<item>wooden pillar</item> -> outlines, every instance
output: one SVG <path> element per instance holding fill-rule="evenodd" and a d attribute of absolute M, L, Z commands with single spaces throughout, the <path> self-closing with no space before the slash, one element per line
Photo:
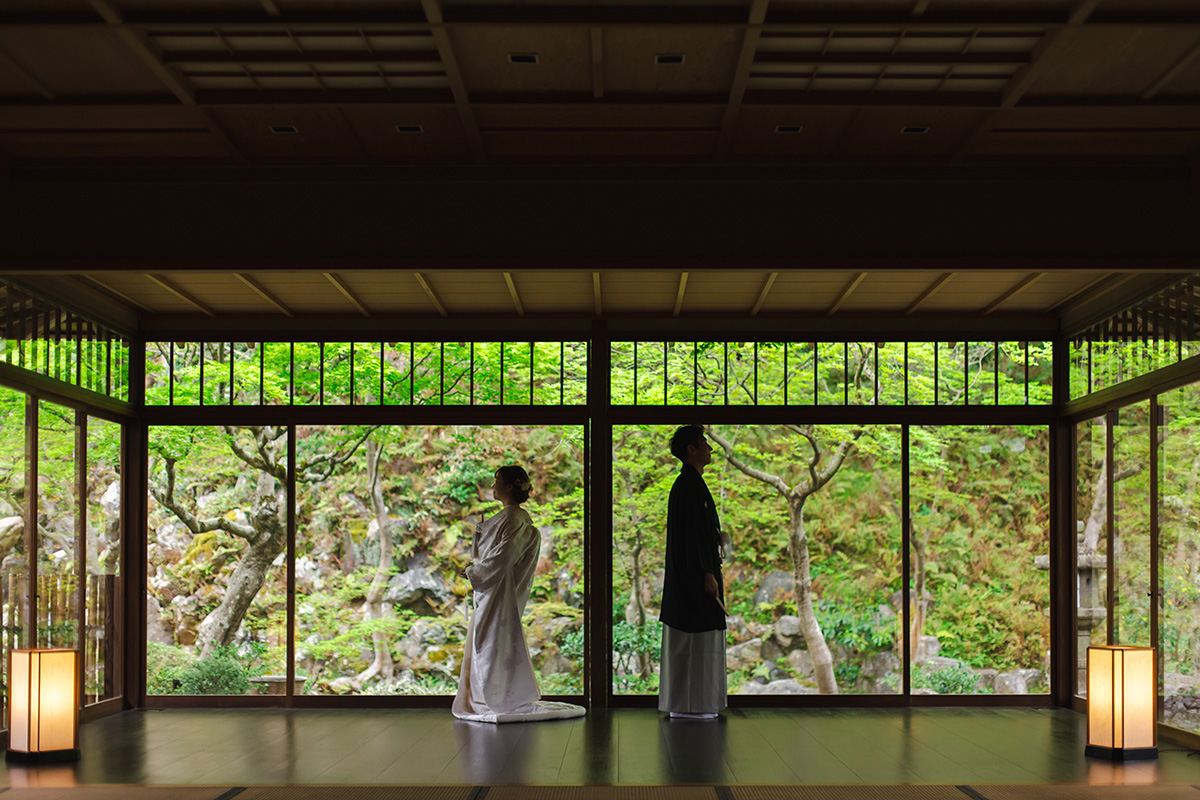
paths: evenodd
<path fill-rule="evenodd" d="M 589 512 L 584 544 L 586 585 L 585 618 L 585 637 L 588 662 L 584 702 L 594 708 L 604 708 L 611 704 L 612 678 L 611 629 L 612 625 L 611 598 L 613 557 L 612 534 L 612 432 L 610 414 L 610 389 L 611 349 L 606 320 L 595 320 L 589 345 L 587 401 L 589 408 L 588 452 L 586 479 Z"/>
<path fill-rule="evenodd" d="M 123 594 L 122 661 L 124 707 L 129 708 L 145 706 L 146 576 L 147 484 L 148 432 L 144 417 L 139 413 L 135 420 L 123 425 L 121 456 L 122 499 L 121 538 L 121 569 Z M 138 413 L 145 409 L 145 341 L 130 341 L 129 401 Z"/>
<path fill-rule="evenodd" d="M 1050 478 L 1049 563 L 1050 571 L 1050 667 L 1049 686 L 1053 704 L 1071 708 L 1076 690 L 1075 582 L 1076 558 L 1075 492 L 1077 468 L 1075 436 L 1075 425 L 1057 420 L 1051 425 L 1049 462 Z M 1053 342 L 1052 401 L 1057 412 L 1069 398 L 1069 342 L 1062 337 Z"/>

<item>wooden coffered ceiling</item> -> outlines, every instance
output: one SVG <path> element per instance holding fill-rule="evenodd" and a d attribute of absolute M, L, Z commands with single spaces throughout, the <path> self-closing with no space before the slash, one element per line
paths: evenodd
<path fill-rule="evenodd" d="M 1200 149 L 1200 2 L 1193 0 L 641 0 L 583 4 L 430 0 L 0 0 L 0 147 L 16 169 L 54 164 L 255 165 L 293 163 L 769 163 L 953 163 L 1181 161 Z"/>

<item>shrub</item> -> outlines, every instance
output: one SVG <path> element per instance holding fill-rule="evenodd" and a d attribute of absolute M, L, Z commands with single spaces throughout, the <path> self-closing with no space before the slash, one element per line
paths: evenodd
<path fill-rule="evenodd" d="M 206 659 L 198 660 L 179 674 L 179 693 L 189 695 L 245 695 L 251 687 L 244 667 L 223 647 L 216 655 Z"/>
<path fill-rule="evenodd" d="M 178 647 L 150 642 L 147 646 L 147 694 L 155 695 L 178 694 L 181 675 L 196 662 L 196 657 Z"/>
<path fill-rule="evenodd" d="M 978 693 L 978 675 L 966 666 L 955 665 L 935 670 L 930 670 L 922 666 L 914 667 L 912 674 L 912 689 L 931 689 L 940 694 L 967 694 Z"/>

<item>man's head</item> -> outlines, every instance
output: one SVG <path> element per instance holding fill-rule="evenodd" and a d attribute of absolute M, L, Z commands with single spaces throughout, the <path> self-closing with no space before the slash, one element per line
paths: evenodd
<path fill-rule="evenodd" d="M 705 438 L 703 428 L 699 425 L 683 425 L 676 430 L 671 439 L 670 447 L 672 454 L 682 462 L 690 464 L 700 470 L 711 461 L 711 453 L 712 449 Z"/>

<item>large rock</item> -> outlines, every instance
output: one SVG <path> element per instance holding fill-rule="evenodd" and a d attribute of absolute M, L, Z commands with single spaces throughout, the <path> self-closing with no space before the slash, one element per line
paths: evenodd
<path fill-rule="evenodd" d="M 805 650 L 794 650 L 787 654 L 787 662 L 794 675 L 801 677 L 808 677 L 814 675 L 815 671 L 810 654 Z"/>
<path fill-rule="evenodd" d="M 923 665 L 927 671 L 938 671 L 950 668 L 961 668 L 965 666 L 962 661 L 953 658 L 940 656 L 934 656 L 925 660 Z"/>
<path fill-rule="evenodd" d="M 940 652 L 940 641 L 937 636 L 929 635 L 922 635 L 919 639 L 915 662 L 921 664 L 930 661 L 938 656 Z"/>
<path fill-rule="evenodd" d="M 794 588 L 794 583 L 792 575 L 786 572 L 778 571 L 772 571 L 766 575 L 752 599 L 753 604 L 757 607 L 761 603 L 776 603 L 782 601 Z"/>
<path fill-rule="evenodd" d="M 726 622 L 728 634 L 732 637 L 735 642 L 742 642 L 754 636 L 744 618 L 740 614 L 727 617 Z"/>
<path fill-rule="evenodd" d="M 762 640 L 757 637 L 746 642 L 728 648 L 726 652 L 727 670 L 734 671 L 753 666 L 760 662 L 761 656 Z"/>
<path fill-rule="evenodd" d="M 385 598 L 388 603 L 412 609 L 432 615 L 443 605 L 452 599 L 452 593 L 440 577 L 430 572 L 425 563 L 419 563 L 410 569 L 393 577 L 389 582 Z"/>
<path fill-rule="evenodd" d="M 777 639 L 783 646 L 788 647 L 801 632 L 800 618 L 794 615 L 783 615 L 774 623 L 774 632 Z"/>
<path fill-rule="evenodd" d="M 147 641 L 164 645 L 175 645 L 175 640 L 170 627 L 162 620 L 161 607 L 156 598 L 151 595 L 147 595 Z"/>
<path fill-rule="evenodd" d="M 1014 671 L 1014 674 L 1019 675 L 1025 682 L 1028 691 L 1034 691 L 1045 686 L 1045 678 L 1043 672 L 1037 669 L 1021 669 Z"/>
<path fill-rule="evenodd" d="M 753 681 L 747 683 L 738 690 L 736 694 L 772 694 L 776 695 L 787 694 L 818 694 L 819 690 L 814 687 L 804 685 L 794 679 L 785 679 L 781 680 L 773 680 L 765 684 L 761 684 Z"/>
<path fill-rule="evenodd" d="M 974 670 L 978 678 L 978 687 L 980 691 L 988 691 L 993 689 L 995 680 L 999 674 L 999 670 L 988 668 Z"/>
<path fill-rule="evenodd" d="M 784 652 L 778 644 L 768 639 L 763 642 L 760 652 L 760 656 L 763 661 L 773 663 L 784 656 Z"/>
<path fill-rule="evenodd" d="M 870 656 L 861 667 L 860 674 L 871 678 L 878 679 L 897 672 L 901 669 L 902 665 L 900 658 L 891 652 L 881 652 Z"/>
<path fill-rule="evenodd" d="M 1028 694 L 1028 689 L 1024 677 L 1017 673 L 1000 673 L 994 679 L 993 688 L 994 694 Z"/>

